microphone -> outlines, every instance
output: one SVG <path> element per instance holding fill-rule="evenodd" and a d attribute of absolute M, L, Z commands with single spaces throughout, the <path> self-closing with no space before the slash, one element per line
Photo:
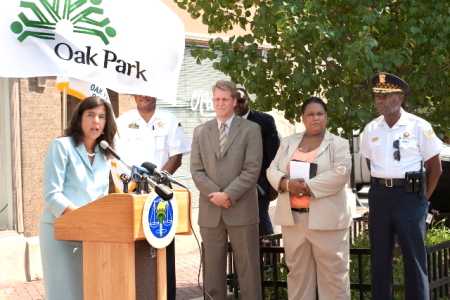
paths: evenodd
<path fill-rule="evenodd" d="M 163 184 L 159 184 L 154 181 L 148 176 L 152 174 L 152 171 L 148 170 L 148 169 L 135 166 L 132 167 L 132 172 L 131 177 L 134 182 L 138 183 L 147 182 L 163 200 L 171 200 L 173 197 L 173 193 L 167 186 Z"/>
<path fill-rule="evenodd" d="M 154 175 L 154 173 L 156 169 L 157 166 L 154 164 L 150 162 L 145 162 L 141 164 L 141 167 L 144 168 L 150 172 L 150 175 Z"/>
<path fill-rule="evenodd" d="M 136 190 L 137 194 L 148 193 L 148 187 L 145 180 L 143 176 L 145 173 L 149 174 L 149 171 L 145 169 L 135 166 L 134 165 L 131 169 L 131 174 L 130 176 L 132 181 L 136 183 Z"/>
<path fill-rule="evenodd" d="M 105 140 L 102 140 L 100 143 L 100 147 L 104 149 L 109 153 L 114 156 L 117 160 L 121 161 L 127 168 L 131 170 L 132 168 L 123 161 L 121 159 L 117 153 L 111 148 Z"/>
<path fill-rule="evenodd" d="M 143 177 L 152 187 L 159 196 L 165 201 L 170 200 L 173 198 L 173 193 L 166 185 L 162 184 L 158 184 L 145 174 L 144 173 Z"/>
<path fill-rule="evenodd" d="M 158 180 L 162 181 L 163 182 L 170 182 L 179 185 L 183 186 L 174 179 L 172 177 L 170 173 L 166 171 L 158 171 L 156 168 L 157 166 L 150 162 L 145 162 L 141 164 L 141 167 L 145 168 L 150 171 L 150 174 L 158 178 Z"/>
<path fill-rule="evenodd" d="M 131 179 L 126 173 L 122 173 L 120 176 L 121 181 L 122 179 L 123 185 L 123 193 L 128 193 L 128 184 Z"/>

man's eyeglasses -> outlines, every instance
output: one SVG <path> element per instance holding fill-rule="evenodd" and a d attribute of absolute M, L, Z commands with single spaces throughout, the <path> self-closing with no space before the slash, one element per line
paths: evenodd
<path fill-rule="evenodd" d="M 398 162 L 399 162 L 401 158 L 400 153 L 400 137 L 399 139 L 394 141 L 393 144 L 394 149 L 398 149 L 395 151 L 394 150 L 393 156 L 395 161 Z"/>
<path fill-rule="evenodd" d="M 241 104 L 245 103 L 246 99 L 244 98 L 238 98 L 237 101 L 240 105 Z"/>

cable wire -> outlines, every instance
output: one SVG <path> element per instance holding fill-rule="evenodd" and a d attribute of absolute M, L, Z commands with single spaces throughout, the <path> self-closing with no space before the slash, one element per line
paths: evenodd
<path fill-rule="evenodd" d="M 202 268 L 202 258 L 203 252 L 201 248 L 199 240 L 196 234 L 192 225 L 191 207 L 192 203 L 191 194 L 188 188 L 180 183 L 175 183 L 178 185 L 184 188 L 188 191 L 188 197 L 189 199 L 188 204 L 188 208 L 189 214 L 188 219 L 189 225 L 194 236 L 199 249 L 200 259 L 200 261 L 197 282 L 198 286 L 203 293 L 210 299 L 213 300 L 213 298 L 210 294 L 206 292 L 202 286 L 200 284 L 200 276 Z"/>

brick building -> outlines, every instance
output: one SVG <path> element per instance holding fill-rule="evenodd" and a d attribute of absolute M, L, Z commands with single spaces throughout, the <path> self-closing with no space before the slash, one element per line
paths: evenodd
<path fill-rule="evenodd" d="M 0 78 L 0 172 L 1 176 L 0 185 L 0 283 L 13 280 L 26 281 L 42 278 L 38 233 L 40 216 L 44 206 L 43 193 L 43 162 L 48 147 L 51 141 L 62 134 L 62 94 L 56 88 L 56 77 L 35 77 L 31 78 Z M 194 127 L 214 117 L 214 112 L 209 102 L 212 96 L 211 87 L 217 79 L 230 79 L 212 68 L 212 62 L 206 61 L 198 66 L 189 53 L 190 49 L 187 45 L 179 81 L 176 105 L 171 105 L 163 100 L 158 100 L 158 106 L 172 111 L 180 120 L 190 140 L 192 140 L 192 132 Z M 199 20 L 192 20 L 186 12 L 178 8 L 173 1 L 163 0 L 184 22 L 186 35 L 186 44 L 193 40 L 201 44 L 208 40 L 207 29 Z M 131 95 L 118 94 L 113 91 L 108 91 L 116 116 L 135 107 L 135 102 Z M 284 119 L 282 113 L 270 112 L 275 118 L 281 135 L 286 136 L 297 130 Z M 183 157 L 183 165 L 175 175 L 187 177 L 180 180 L 196 194 L 195 187 L 189 178 L 189 156 Z M 79 100 L 70 96 L 66 107 L 68 116 Z M 194 241 L 184 243 L 177 243 L 177 252 L 190 251 L 186 244 L 196 245 Z M 239 28 L 227 35 L 239 34 Z M 196 196 L 194 196 L 194 208 L 196 205 Z M 185 240 L 190 237 L 180 237 Z"/>

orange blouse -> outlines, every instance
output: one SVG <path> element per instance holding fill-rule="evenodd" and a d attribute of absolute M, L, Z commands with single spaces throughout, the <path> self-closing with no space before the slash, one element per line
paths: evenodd
<path fill-rule="evenodd" d="M 319 147 L 314 150 L 307 153 L 300 152 L 297 148 L 294 152 L 291 158 L 291 160 L 298 160 L 313 163 L 317 153 L 319 149 Z M 309 206 L 310 200 L 310 196 L 301 196 L 303 197 L 296 196 L 292 196 L 291 194 L 290 199 L 291 207 L 296 208 L 308 208 Z M 288 163 L 287 170 L 290 175 L 290 163 Z"/>

